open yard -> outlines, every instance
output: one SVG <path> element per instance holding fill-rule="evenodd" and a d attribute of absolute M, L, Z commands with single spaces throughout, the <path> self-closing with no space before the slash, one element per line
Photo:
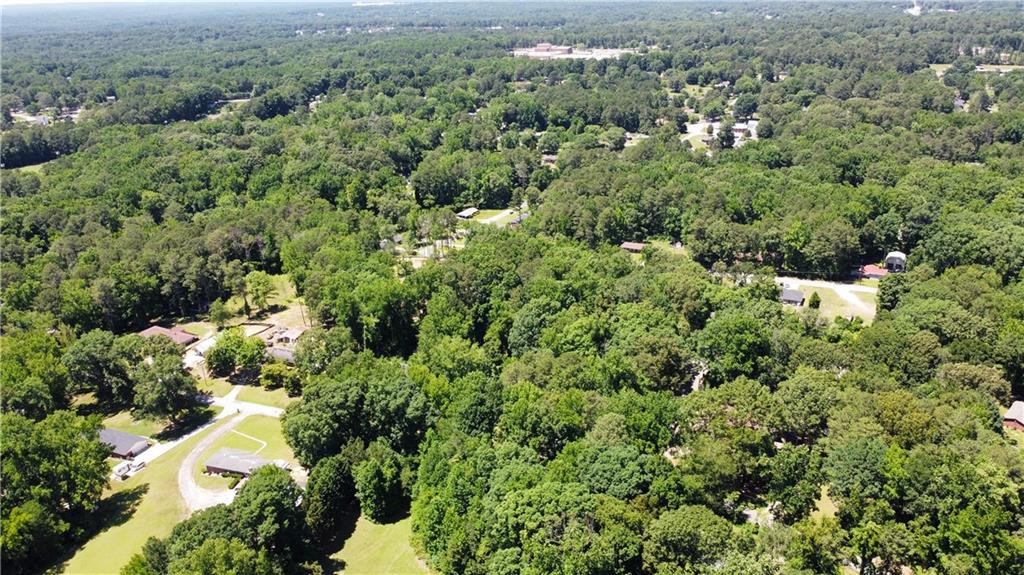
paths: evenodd
<path fill-rule="evenodd" d="M 231 481 L 226 477 L 204 475 L 204 462 L 222 447 L 242 450 L 258 454 L 262 458 L 273 460 L 280 459 L 288 461 L 294 466 L 299 466 L 292 451 L 284 439 L 280 420 L 273 417 L 254 415 L 246 418 L 232 430 L 216 441 L 200 456 L 196 466 L 193 470 L 193 475 L 200 486 L 209 489 L 226 489 Z"/>
<path fill-rule="evenodd" d="M 816 502 L 815 508 L 811 513 L 811 517 L 815 519 L 831 518 L 836 516 L 838 512 L 838 508 L 836 504 L 830 497 L 827 486 L 822 486 L 819 498 Z"/>
<path fill-rule="evenodd" d="M 875 298 L 870 294 L 855 292 L 851 294 L 863 304 L 859 306 L 843 298 L 833 289 L 822 287 L 814 287 L 812 288 L 802 288 L 808 300 L 813 292 L 817 292 L 821 299 L 821 305 L 819 309 L 821 317 L 830 320 L 838 316 L 844 317 L 857 316 L 870 323 L 874 318 Z"/>
<path fill-rule="evenodd" d="M 103 421 L 104 427 L 142 436 L 151 437 L 159 433 L 165 428 L 166 422 L 142 419 L 137 421 L 128 410 L 106 417 Z"/>
<path fill-rule="evenodd" d="M 331 557 L 344 563 L 338 572 L 347 575 L 378 575 L 382 574 L 401 575 L 419 575 L 430 573 L 417 559 L 410 543 L 411 529 L 411 519 L 407 518 L 391 524 L 379 525 L 360 517 L 352 534 L 347 540 L 343 548 Z"/>
<path fill-rule="evenodd" d="M 219 378 L 201 379 L 201 378 L 197 380 L 197 385 L 200 390 L 201 391 L 210 393 L 213 397 L 222 397 L 228 394 L 232 388 L 232 384 L 225 378 Z"/>
<path fill-rule="evenodd" d="M 149 536 L 166 537 L 175 524 L 186 517 L 187 511 L 178 489 L 177 472 L 184 458 L 196 443 L 222 423 L 217 423 L 181 444 L 126 481 L 112 483 L 101 505 L 101 512 L 97 513 L 98 533 L 83 545 L 63 566 L 63 572 L 71 575 L 117 573 L 133 554 L 140 550 Z"/>
<path fill-rule="evenodd" d="M 283 388 L 268 390 L 259 386 L 251 385 L 246 385 L 241 387 L 240 391 L 237 397 L 237 400 L 275 407 L 283 408 L 298 398 L 293 397 L 289 397 Z"/>

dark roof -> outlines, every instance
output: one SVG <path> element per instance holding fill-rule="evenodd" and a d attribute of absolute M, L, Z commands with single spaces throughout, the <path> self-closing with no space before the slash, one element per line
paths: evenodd
<path fill-rule="evenodd" d="M 152 326 L 138 333 L 141 337 L 150 337 L 160 335 L 164 335 L 180 345 L 187 345 L 197 340 L 196 336 L 192 335 L 177 327 L 169 329 L 161 326 Z"/>
<path fill-rule="evenodd" d="M 221 472 L 232 472 L 247 476 L 256 470 L 267 465 L 275 465 L 287 469 L 287 465 L 283 462 L 270 461 L 259 457 L 253 453 L 231 448 L 221 448 L 205 463 L 206 468 Z"/>
<path fill-rule="evenodd" d="M 100 429 L 99 435 L 100 441 L 110 447 L 112 453 L 119 457 L 128 457 L 137 455 L 148 449 L 150 445 L 147 438 L 108 428 Z"/>
<path fill-rule="evenodd" d="M 804 301 L 805 297 L 803 292 L 799 290 L 788 288 L 783 288 L 780 295 L 780 299 L 784 302 L 802 303 Z"/>

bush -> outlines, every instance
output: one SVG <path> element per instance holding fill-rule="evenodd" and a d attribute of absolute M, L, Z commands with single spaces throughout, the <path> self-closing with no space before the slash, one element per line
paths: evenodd
<path fill-rule="evenodd" d="M 276 362 L 265 365 L 260 374 L 259 379 L 260 385 L 267 389 L 275 389 L 280 387 L 284 388 L 289 396 L 296 396 L 301 394 L 302 390 L 302 378 L 298 371 L 280 362 Z"/>

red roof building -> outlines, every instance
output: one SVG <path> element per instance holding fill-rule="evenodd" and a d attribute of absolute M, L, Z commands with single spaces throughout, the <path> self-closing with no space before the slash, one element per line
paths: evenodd
<path fill-rule="evenodd" d="M 875 279 L 883 277 L 889 273 L 888 269 L 872 264 L 868 264 L 860 268 L 860 277 Z"/>
<path fill-rule="evenodd" d="M 168 329 L 161 326 L 152 326 L 139 332 L 138 335 L 145 337 L 151 337 L 161 335 L 168 337 L 176 343 L 185 346 L 197 341 L 197 337 L 184 331 L 180 328 L 176 327 Z"/>

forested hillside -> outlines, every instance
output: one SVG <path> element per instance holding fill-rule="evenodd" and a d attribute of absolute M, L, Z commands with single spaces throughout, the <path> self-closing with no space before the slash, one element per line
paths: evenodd
<path fill-rule="evenodd" d="M 3 568 L 13 573 L 44 572 L 102 531 L 90 519 L 110 504 L 108 451 L 98 438 L 101 417 L 124 411 L 185 426 L 202 412 L 208 372 L 180 367 L 181 345 L 133 334 L 151 325 L 230 324 L 225 302 L 237 302 L 239 318 L 266 317 L 272 278 L 284 277 L 314 327 L 301 336 L 291 366 L 265 359 L 260 346 L 228 329 L 204 361 L 211 370 L 299 395 L 282 413 L 283 438 L 310 477 L 303 486 L 272 465 L 248 478 L 232 503 L 199 511 L 138 549 L 122 574 L 323 573 L 342 568 L 331 560 L 355 515 L 383 524 L 411 516 L 413 549 L 426 567 L 440 574 L 638 573 L 663 575 L 930 574 L 1024 574 L 1024 433 L 1003 427 L 1003 411 L 1024 396 L 1024 14 L 1016 3 L 927 3 L 918 17 L 886 3 L 684 3 L 600 4 L 221 5 L 129 7 L 114 16 L 95 7 L 4 7 L 0 247 Z M 892 252 L 905 252 L 907 271 L 857 283 L 878 290 L 869 317 L 825 315 L 817 292 L 799 310 L 781 303 L 777 275 L 840 284 Z M 625 50 L 618 58 L 535 60 L 510 52 L 540 43 Z M 476 222 L 455 217 L 465 207 L 486 211 Z M 631 255 L 622 242 L 646 242 Z"/>

